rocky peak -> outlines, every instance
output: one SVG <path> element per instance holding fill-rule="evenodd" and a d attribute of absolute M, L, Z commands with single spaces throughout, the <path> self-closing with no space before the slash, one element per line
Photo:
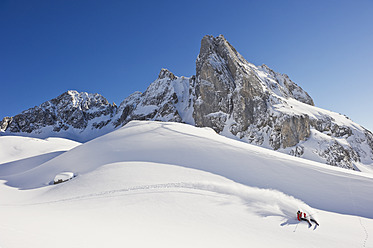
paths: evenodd
<path fill-rule="evenodd" d="M 221 51 L 223 47 L 227 45 L 228 42 L 226 40 L 223 35 L 216 37 L 209 35 L 207 35 L 202 38 L 201 43 L 200 51 L 199 56 L 201 59 L 214 53 L 219 53 L 219 51 Z"/>
<path fill-rule="evenodd" d="M 109 105 L 109 103 L 106 98 L 99 94 L 95 93 L 95 94 L 83 92 L 80 92 L 80 93 L 75 90 L 70 90 L 53 99 L 49 101 L 51 103 L 60 107 L 60 108 L 64 107 L 68 107 L 77 108 L 81 110 L 88 110 L 88 109 L 100 107 Z"/>
<path fill-rule="evenodd" d="M 219 133 L 223 130 L 226 121 L 231 118 L 233 122 L 240 123 L 244 129 L 256 120 L 256 111 L 266 110 L 267 106 L 264 100 L 267 96 L 258 77 L 254 72 L 250 65 L 228 42 L 222 35 L 215 38 L 211 36 L 206 36 L 202 39 L 200 53 L 196 62 L 196 97 L 198 98 L 195 106 L 194 117 L 197 126 L 209 126 Z"/>
<path fill-rule="evenodd" d="M 202 57 L 208 56 L 214 53 L 224 57 L 228 54 L 233 54 L 238 55 L 238 54 L 234 47 L 227 41 L 223 35 L 220 35 L 216 37 L 209 35 L 207 35 L 202 38 L 200 50 L 199 57 L 204 58 Z"/>
<path fill-rule="evenodd" d="M 218 133 L 231 137 L 235 137 L 250 143 L 302 157 L 304 153 L 312 154 L 316 152 L 326 163 L 346 168 L 353 169 L 353 164 L 359 161 L 358 151 L 373 149 L 366 142 L 362 145 L 360 138 L 349 138 L 349 146 L 344 143 L 338 143 L 336 138 L 345 135 L 346 139 L 354 133 L 351 128 L 345 126 L 349 121 L 344 119 L 338 123 L 334 120 L 342 118 L 338 116 L 329 119 L 329 111 L 321 114 L 319 110 L 312 109 L 314 104 L 312 98 L 286 75 L 275 72 L 265 65 L 256 66 L 246 61 L 223 36 L 206 36 L 202 38 L 200 53 L 196 61 L 195 98 L 193 117 L 197 126 L 213 128 Z M 367 147 L 354 150 L 352 146 L 357 147 L 362 146 Z M 318 137 L 324 137 L 322 142 Z M 320 144 L 315 149 L 314 144 Z M 366 133 L 365 137 L 372 137 Z M 362 157 L 366 156 L 360 151 Z M 370 157 L 366 157 L 369 162 Z M 316 135 L 321 132 L 320 136 Z"/>
<path fill-rule="evenodd" d="M 171 72 L 167 69 L 163 68 L 162 68 L 159 74 L 158 79 L 170 78 L 168 79 L 175 80 L 176 78 L 176 76 Z"/>
<path fill-rule="evenodd" d="M 87 128 L 90 123 L 96 128 L 101 128 L 107 124 L 104 120 L 100 120 L 100 124 L 94 121 L 97 117 L 104 119 L 111 116 L 115 113 L 116 108 L 112 105 L 102 96 L 98 94 L 89 94 L 85 92 L 80 93 L 74 90 L 70 90 L 53 99 L 33 108 L 28 109 L 13 117 L 4 119 L 1 124 L 1 131 L 11 133 L 22 133 L 29 134 L 34 133 L 36 137 L 38 133 L 41 136 L 50 134 L 42 134 L 44 129 L 51 130 L 56 133 L 65 131 L 71 128 L 82 131 Z M 103 121 L 106 123 L 101 123 Z"/>
<path fill-rule="evenodd" d="M 233 71 L 236 67 L 238 61 L 243 60 L 243 58 L 235 49 L 224 37 L 222 34 L 217 37 L 207 35 L 202 38 L 200 52 L 197 59 L 196 64 L 196 75 L 197 77 L 201 75 L 201 72 L 205 69 L 203 68 L 207 63 L 220 72 L 225 68 L 221 68 L 221 63 L 226 61 L 227 68 L 232 75 L 234 75 L 236 71 Z"/>
<path fill-rule="evenodd" d="M 297 100 L 310 105 L 314 105 L 312 98 L 303 89 L 293 82 L 290 79 L 286 74 L 282 74 L 275 72 L 266 65 L 256 66 L 246 61 L 224 37 L 221 35 L 217 37 L 207 36 L 202 38 L 200 53 L 196 62 L 196 75 L 198 80 L 218 83 L 217 87 L 223 86 L 231 88 L 242 88 L 241 92 L 245 92 L 251 96 L 259 96 L 267 93 L 281 97 L 288 98 L 293 98 Z"/>

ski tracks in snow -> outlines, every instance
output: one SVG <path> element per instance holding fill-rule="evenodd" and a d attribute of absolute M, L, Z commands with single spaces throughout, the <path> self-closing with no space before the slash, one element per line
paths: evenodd
<path fill-rule="evenodd" d="M 366 247 L 367 239 L 368 241 L 369 236 L 368 232 L 365 226 L 364 226 L 360 217 L 358 217 L 359 219 L 360 224 L 363 229 L 365 233 L 365 238 L 363 242 L 363 247 Z"/>
<path fill-rule="evenodd" d="M 366 247 L 366 243 L 367 243 L 369 237 L 369 233 L 368 233 L 367 229 L 363 223 L 361 217 L 356 214 L 356 203 L 354 197 L 353 193 L 352 195 L 351 184 L 351 180 L 349 177 L 348 186 L 350 194 L 350 198 L 355 212 L 355 214 L 359 220 L 359 223 L 363 230 L 365 235 L 365 237 L 363 241 L 362 247 Z"/>
<path fill-rule="evenodd" d="M 293 220 L 297 211 L 299 210 L 307 212 L 311 214 L 314 212 L 311 207 L 300 200 L 276 190 L 270 189 L 262 189 L 243 185 L 235 183 L 229 184 L 229 183 L 193 182 L 180 182 L 178 183 L 171 183 L 147 185 L 137 186 L 89 194 L 62 199 L 28 204 L 29 205 L 51 204 L 71 201 L 75 201 L 105 197 L 112 197 L 117 194 L 121 195 L 128 194 L 140 191 L 153 191 L 160 193 L 165 193 L 161 190 L 174 190 L 175 193 L 183 189 L 203 191 L 232 196 L 237 197 L 252 211 L 259 215 L 266 217 L 269 216 L 280 216 L 288 220 Z"/>

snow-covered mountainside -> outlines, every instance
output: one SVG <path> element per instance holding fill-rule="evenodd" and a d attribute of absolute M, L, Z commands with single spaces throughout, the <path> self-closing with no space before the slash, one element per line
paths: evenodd
<path fill-rule="evenodd" d="M 313 106 L 313 101 L 306 92 L 294 83 L 286 76 L 274 72 L 264 65 L 257 67 L 247 61 L 221 36 L 217 37 L 205 36 L 202 41 L 201 49 L 197 62 L 194 112 L 193 116 L 197 126 L 209 126 L 219 133 L 251 143 L 305 158 L 351 169 L 362 164 L 373 164 L 373 137 L 372 133 L 342 115 L 320 109 Z"/>
<path fill-rule="evenodd" d="M 190 125 L 172 122 L 132 121 L 125 126 L 74 148 L 46 161 L 32 162 L 27 159 L 21 164 L 0 164 L 0 246 L 9 248 L 30 247 L 235 247 L 373 247 L 373 217 L 373 179 L 372 174 L 341 169 L 280 153 L 218 135 L 211 128 L 197 128 Z M 295 216 L 298 209 L 320 222 L 320 226 L 309 226 L 307 222 L 299 222 Z M 55 185 L 51 184 L 56 176 L 62 173 L 77 175 L 69 181 Z M 29 152 L 41 150 L 36 146 L 28 147 Z"/>
<path fill-rule="evenodd" d="M 51 137 L 60 137 L 67 138 L 83 142 L 94 138 L 108 132 L 100 129 L 109 123 L 116 110 L 116 106 L 111 104 L 102 96 L 98 94 L 79 93 L 72 89 L 53 99 L 33 108 L 27 110 L 13 117 L 6 117 L 0 124 L 0 131 L 4 134 L 14 134 L 18 135 L 42 138 Z"/>
<path fill-rule="evenodd" d="M 312 98 L 300 87 L 289 79 L 287 75 L 275 72 L 265 65 L 256 66 L 246 61 L 221 34 L 219 37 L 206 36 L 202 39 L 200 52 L 196 62 L 196 75 L 189 77 L 178 77 L 166 69 L 162 69 L 158 77 L 144 93 L 136 92 L 124 100 L 118 107 L 110 104 L 102 96 L 70 91 L 48 102 L 10 118 L 4 118 L 0 125 L 2 135 L 14 134 L 35 137 L 67 137 L 83 142 L 116 129 L 133 120 L 151 120 L 181 122 L 201 127 L 211 127 L 218 133 L 228 137 L 296 156 L 332 165 L 350 169 L 369 170 L 373 164 L 373 133 L 342 115 L 315 107 Z"/>

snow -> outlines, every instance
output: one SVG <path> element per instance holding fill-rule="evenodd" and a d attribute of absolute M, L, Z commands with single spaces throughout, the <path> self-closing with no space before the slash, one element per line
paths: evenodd
<path fill-rule="evenodd" d="M 322 109 L 314 106 L 308 105 L 291 98 L 287 98 L 285 103 L 275 105 L 274 107 L 277 111 L 285 113 L 292 114 L 302 115 L 307 114 L 310 118 L 315 119 L 322 119 L 327 117 L 332 118 L 333 122 L 337 123 L 342 126 L 349 126 L 360 131 L 363 131 L 362 126 L 358 125 L 343 115 L 327 110 Z"/>
<path fill-rule="evenodd" d="M 154 105 L 148 105 L 146 106 L 141 106 L 141 108 L 136 109 L 134 113 L 134 114 L 139 115 L 147 115 L 153 112 L 157 109 L 158 109 L 158 106 Z"/>
<path fill-rule="evenodd" d="M 5 174 L 1 170 L 4 164 L 0 164 L 0 247 L 66 247 L 64 240 L 69 239 L 68 247 L 282 247 L 373 247 L 373 217 L 373 174 L 346 170 L 294 157 L 223 137 L 208 128 L 197 128 L 186 124 L 132 121 L 122 128 L 74 148 L 39 164 L 34 163 L 31 170 L 19 165 L 17 172 Z M 321 226 L 309 228 L 307 223 L 296 221 L 296 213 L 298 209 L 307 213 L 317 219 Z M 79 175 L 70 181 L 55 185 L 48 184 L 57 174 L 69 172 Z M 28 147 L 31 153 L 34 147 Z"/>
<path fill-rule="evenodd" d="M 33 157 L 40 155 L 44 155 L 48 153 L 56 152 L 69 150 L 81 144 L 71 140 L 60 138 L 52 138 L 42 139 L 25 137 L 15 136 L 0 136 L 0 164 L 22 159 Z"/>

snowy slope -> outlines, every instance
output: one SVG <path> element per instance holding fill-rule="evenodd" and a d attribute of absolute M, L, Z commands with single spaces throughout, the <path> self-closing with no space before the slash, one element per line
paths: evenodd
<path fill-rule="evenodd" d="M 297 115 L 306 114 L 312 122 L 325 127 L 317 127 L 314 125 L 310 127 L 311 134 L 308 139 L 299 143 L 296 147 L 302 147 L 303 151 L 302 157 L 310 160 L 336 165 L 338 164 L 329 159 L 333 156 L 329 156 L 335 151 L 327 147 L 338 146 L 340 147 L 341 157 L 348 156 L 344 151 L 354 151 L 352 153 L 359 157 L 353 164 L 356 170 L 372 172 L 373 168 L 373 155 L 370 145 L 371 133 L 367 130 L 344 115 L 302 103 L 293 99 L 287 99 L 287 101 L 274 105 L 273 111 L 276 112 L 286 113 L 290 115 Z M 278 149 L 282 152 L 291 154 L 297 148 L 288 148 L 286 149 Z"/>
<path fill-rule="evenodd" d="M 40 155 L 44 155 L 48 153 L 61 152 L 69 150 L 81 144 L 71 140 L 60 138 L 54 138 L 42 139 L 25 137 L 17 136 L 0 136 L 0 164 L 22 159 L 33 157 Z"/>
<path fill-rule="evenodd" d="M 124 127 L 68 151 L 30 170 L 3 175 L 0 168 L 0 178 L 3 183 L 0 187 L 0 243 L 0 247 L 51 247 L 219 247 L 373 247 L 373 241 L 370 237 L 373 232 L 373 176 L 367 173 L 344 170 L 286 155 L 220 136 L 209 128 L 196 128 L 187 124 L 132 121 Z M 296 212 L 299 208 L 318 219 L 320 226 L 310 228 L 304 223 L 297 223 Z M 79 175 L 70 181 L 56 185 L 49 185 L 56 174 L 69 171 Z"/>

